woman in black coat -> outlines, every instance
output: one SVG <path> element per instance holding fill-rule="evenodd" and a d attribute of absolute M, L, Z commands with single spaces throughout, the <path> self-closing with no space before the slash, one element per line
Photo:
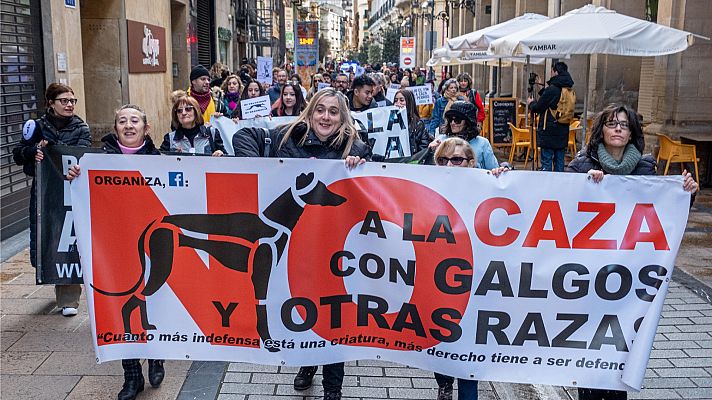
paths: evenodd
<path fill-rule="evenodd" d="M 359 134 L 351 116 L 345 95 L 333 88 L 326 88 L 316 93 L 298 119 L 292 123 L 270 130 L 259 128 L 243 128 L 233 136 L 233 146 L 236 156 L 243 157 L 314 158 L 321 159 L 344 159 L 347 167 L 352 168 L 365 162 L 370 156 L 370 148 L 359 138 Z M 324 400 L 340 400 L 344 374 L 344 362 L 325 365 L 323 371 Z M 301 367 L 294 381 L 294 389 L 305 390 L 311 386 L 313 377 L 317 370 L 316 366 Z M 255 293 L 259 301 L 266 300 L 266 293 Z M 258 310 L 258 319 L 262 315 L 266 316 L 266 311 Z"/>
<path fill-rule="evenodd" d="M 582 149 L 566 168 L 566 172 L 588 173 L 594 182 L 601 182 L 606 174 L 621 175 L 656 175 L 656 160 L 649 154 L 643 156 L 644 144 L 644 137 L 637 113 L 631 108 L 625 105 L 612 104 L 605 108 L 596 118 L 589 143 L 586 148 Z M 626 391 L 578 388 L 578 400 L 624 400 L 628 397 Z M 697 190 L 698 186 L 688 171 L 683 171 L 683 189 L 694 194 Z"/>
<path fill-rule="evenodd" d="M 102 138 L 103 150 L 109 154 L 160 155 L 148 133 L 150 129 L 145 112 L 139 106 L 128 104 L 118 109 L 115 116 L 115 134 L 108 134 Z M 142 372 L 142 368 L 139 359 L 123 359 L 122 364 L 124 372 L 124 384 L 118 395 L 118 400 L 133 400 L 144 388 L 145 382 Z M 154 387 L 159 387 L 165 377 L 164 360 L 148 360 L 149 383 Z M 74 165 L 68 172 L 67 179 L 71 181 L 81 174 L 79 165 Z"/>
<path fill-rule="evenodd" d="M 401 108 L 405 108 L 407 114 L 409 134 L 409 139 L 411 150 L 411 154 L 415 154 L 424 149 L 428 148 L 428 146 L 433 139 L 429 134 L 424 122 L 420 118 L 417 108 L 414 96 L 410 90 L 404 89 L 399 89 L 394 96 L 394 105 Z"/>
<path fill-rule="evenodd" d="M 81 118 L 74 113 L 77 100 L 71 87 L 60 83 L 52 83 L 46 88 L 45 99 L 48 106 L 47 111 L 43 116 L 35 120 L 28 120 L 23 127 L 23 136 L 20 142 L 13 150 L 13 158 L 17 165 L 23 166 L 23 171 L 29 176 L 35 176 L 35 163 L 43 160 L 43 148 L 55 144 L 82 147 L 90 147 L 92 142 L 89 127 Z M 55 291 L 57 308 L 62 310 L 62 314 L 68 317 L 76 315 L 81 293 L 81 285 L 55 285 Z M 33 178 L 30 201 L 30 259 L 32 266 L 36 268 L 37 262 L 37 245 L 36 241 L 37 221 L 37 200 L 35 194 L 35 182 Z"/>

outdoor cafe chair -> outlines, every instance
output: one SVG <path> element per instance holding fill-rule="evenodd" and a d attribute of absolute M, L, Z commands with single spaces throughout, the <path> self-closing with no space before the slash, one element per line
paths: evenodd
<path fill-rule="evenodd" d="M 513 162 L 514 156 L 518 148 L 526 148 L 525 160 L 524 163 L 524 169 L 526 169 L 530 154 L 530 152 L 533 152 L 533 162 L 538 166 L 538 157 L 539 157 L 536 144 L 536 134 L 533 135 L 534 144 L 531 143 L 531 136 L 529 130 L 515 127 L 510 121 L 508 124 L 512 133 L 511 146 L 509 157 L 510 166 Z"/>
<path fill-rule="evenodd" d="M 681 163 L 681 171 L 684 167 L 683 163 L 688 162 L 694 163 L 695 179 L 699 179 L 697 162 L 696 147 L 692 144 L 682 144 L 681 142 L 674 140 L 663 134 L 658 133 L 657 135 L 659 140 L 659 150 L 657 158 L 657 162 L 659 163 L 661 159 L 666 161 L 664 172 L 664 176 L 668 174 L 669 167 L 671 163 Z"/>

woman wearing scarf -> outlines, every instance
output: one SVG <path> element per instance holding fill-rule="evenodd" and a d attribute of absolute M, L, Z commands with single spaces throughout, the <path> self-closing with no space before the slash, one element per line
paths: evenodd
<path fill-rule="evenodd" d="M 223 92 L 223 103 L 227 110 L 226 116 L 230 117 L 234 114 L 236 109 L 237 109 L 241 94 L 243 90 L 243 83 L 237 75 L 230 75 L 225 78 L 221 88 Z"/>
<path fill-rule="evenodd" d="M 625 105 L 614 104 L 607 107 L 596 118 L 589 144 L 571 161 L 565 171 L 569 172 L 588 173 L 594 182 L 601 182 L 606 174 L 619 175 L 656 175 L 656 159 L 650 154 L 643 155 L 644 145 L 644 137 L 637 113 L 631 108 Z M 628 397 L 625 391 L 579 388 L 578 393 L 579 400 L 624 400 Z M 687 171 L 683 171 L 683 189 L 694 194 L 699 186 Z"/>
<path fill-rule="evenodd" d="M 443 86 L 442 93 L 442 97 L 437 100 L 434 106 L 431 119 L 428 127 L 431 135 L 435 136 L 437 134 L 437 130 L 444 121 L 444 113 L 449 110 L 452 105 L 455 101 L 463 101 L 467 100 L 458 92 L 458 84 L 456 80 L 450 78 Z"/>

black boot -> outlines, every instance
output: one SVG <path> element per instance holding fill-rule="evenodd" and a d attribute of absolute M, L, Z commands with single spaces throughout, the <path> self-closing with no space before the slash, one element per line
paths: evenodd
<path fill-rule="evenodd" d="M 137 378 L 126 378 L 122 388 L 118 395 L 118 400 L 134 400 L 139 392 L 143 391 L 145 382 L 142 375 Z"/>
<path fill-rule="evenodd" d="M 341 391 L 328 390 L 330 391 L 325 391 L 324 396 L 324 400 L 341 400 L 342 392 L 341 394 Z"/>
<path fill-rule="evenodd" d="M 301 367 L 294 379 L 294 389 L 301 391 L 305 390 L 312 386 L 312 381 L 315 374 L 317 370 L 317 366 L 310 366 L 308 367 Z"/>
<path fill-rule="evenodd" d="M 153 388 L 159 387 L 165 377 L 164 360 L 148 360 L 148 370 L 149 382 Z"/>

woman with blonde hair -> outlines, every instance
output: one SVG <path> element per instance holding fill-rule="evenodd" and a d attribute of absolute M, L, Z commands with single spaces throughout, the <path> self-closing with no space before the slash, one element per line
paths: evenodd
<path fill-rule="evenodd" d="M 333 88 L 326 88 L 316 93 L 305 109 L 294 122 L 271 130 L 259 128 L 243 128 L 233 136 L 233 146 L 236 156 L 241 157 L 315 158 L 320 159 L 344 159 L 346 167 L 353 168 L 365 162 L 370 156 L 371 152 L 369 146 L 360 140 L 358 131 L 351 116 L 345 95 Z M 324 400 L 340 400 L 344 373 L 344 362 L 324 365 L 323 374 Z M 305 390 L 311 387 L 313 377 L 319 367 L 313 366 L 301 367 L 294 380 L 294 389 Z M 258 326 L 267 326 L 266 305 L 257 305 Z M 266 288 L 261 292 L 255 291 L 258 302 L 265 302 Z"/>
<path fill-rule="evenodd" d="M 233 74 L 226 77 L 221 87 L 223 94 L 223 102 L 228 112 L 227 117 L 231 117 L 237 108 L 242 92 L 244 88 L 242 80 L 238 76 Z"/>

